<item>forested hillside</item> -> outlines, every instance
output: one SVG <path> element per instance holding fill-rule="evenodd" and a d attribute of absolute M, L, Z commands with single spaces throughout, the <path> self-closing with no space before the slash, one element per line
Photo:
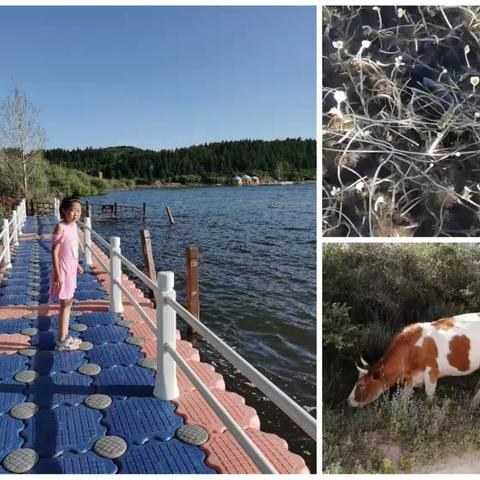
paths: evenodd
<path fill-rule="evenodd" d="M 288 139 L 271 141 L 253 140 L 227 141 L 171 150 L 152 151 L 126 146 L 103 148 L 92 148 L 69 150 L 57 149 L 45 150 L 45 157 L 49 162 L 67 167 L 79 169 L 89 174 L 96 174 L 98 170 L 102 171 L 105 178 L 134 178 L 150 183 L 155 180 L 176 181 L 187 183 L 204 182 L 208 183 L 225 181 L 234 174 L 245 174 L 256 175 L 261 178 L 269 177 L 279 180 L 312 180 L 316 178 L 316 141 L 311 139 Z"/>

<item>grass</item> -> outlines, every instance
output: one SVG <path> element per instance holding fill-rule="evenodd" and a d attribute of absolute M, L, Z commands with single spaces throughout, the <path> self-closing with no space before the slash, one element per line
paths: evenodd
<path fill-rule="evenodd" d="M 392 393 L 383 395 L 375 402 L 361 409 L 336 409 L 328 408 L 323 411 L 323 473 L 412 473 L 421 466 L 433 464 L 448 454 L 458 454 L 480 448 L 480 425 L 478 421 L 478 411 L 470 408 L 469 404 L 473 393 L 457 387 L 445 380 L 431 406 L 426 403 L 423 390 L 409 395 L 402 387 Z M 375 441 L 378 433 L 401 447 L 402 455 L 398 458 L 393 460 L 384 456 Z"/>

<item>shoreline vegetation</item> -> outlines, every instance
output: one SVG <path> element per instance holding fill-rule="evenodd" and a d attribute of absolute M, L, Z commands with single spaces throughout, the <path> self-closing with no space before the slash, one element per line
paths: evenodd
<path fill-rule="evenodd" d="M 254 187 L 271 186 L 298 185 L 303 184 L 316 184 L 316 180 L 305 180 L 303 181 L 272 181 L 267 183 L 263 183 L 241 186 L 243 185 L 233 185 L 229 183 L 223 184 L 217 183 L 219 184 L 198 183 L 194 184 L 184 184 L 177 182 L 156 182 L 153 184 L 136 184 L 133 186 L 126 186 L 117 185 L 111 188 L 109 191 L 126 191 L 140 189 L 161 189 L 184 188 L 191 188 L 220 187 L 229 186 L 243 188 L 246 186 L 256 186 Z"/>
<path fill-rule="evenodd" d="M 29 200 L 46 201 L 55 196 L 84 196 L 99 195 L 111 190 L 129 190 L 137 188 L 177 188 L 191 186 L 211 186 L 234 184 L 271 184 L 316 181 L 316 139 L 289 138 L 269 141 L 248 139 L 232 141 L 224 141 L 175 149 L 151 150 L 128 146 L 75 149 L 45 149 L 46 134 L 38 121 L 38 110 L 22 93 L 19 89 L 15 88 L 0 106 L 0 191 L 3 198 L 12 199 L 23 197 Z"/>
<path fill-rule="evenodd" d="M 50 185 L 60 194 L 85 196 L 102 194 L 114 190 L 130 190 L 138 188 L 175 188 L 231 185 L 232 177 L 245 175 L 258 177 L 258 185 L 272 185 L 311 182 L 316 182 L 316 141 L 311 139 L 288 139 L 282 140 L 266 141 L 260 140 L 247 140 L 219 142 L 179 149 L 154 151 L 128 146 L 66 150 L 60 149 L 44 150 L 43 157 L 49 165 L 48 169 Z"/>

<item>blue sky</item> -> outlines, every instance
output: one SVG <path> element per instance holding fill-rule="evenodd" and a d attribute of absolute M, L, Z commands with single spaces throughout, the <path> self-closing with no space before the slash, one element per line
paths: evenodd
<path fill-rule="evenodd" d="M 0 97 L 4 98 L 16 85 L 39 108 L 41 125 L 45 128 L 48 138 L 47 147 L 75 148 L 126 145 L 155 149 L 182 147 L 214 141 L 254 138 L 267 140 L 290 137 L 314 138 L 316 134 L 316 12 L 314 6 L 228 7 L 19 7 L 0 7 Z"/>

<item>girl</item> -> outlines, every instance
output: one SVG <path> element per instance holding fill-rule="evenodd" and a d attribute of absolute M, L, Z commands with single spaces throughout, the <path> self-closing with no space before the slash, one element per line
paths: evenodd
<path fill-rule="evenodd" d="M 52 237 L 52 261 L 53 265 L 50 282 L 49 302 L 59 300 L 60 304 L 58 327 L 58 339 L 55 346 L 56 351 L 72 351 L 78 349 L 81 341 L 68 335 L 68 330 L 70 315 L 70 309 L 73 302 L 73 297 L 77 284 L 77 273 L 82 274 L 83 270 L 78 261 L 78 232 L 76 223 L 81 214 L 81 204 L 79 200 L 74 198 L 64 198 L 60 205 L 60 214 L 63 220 L 55 228 Z"/>

